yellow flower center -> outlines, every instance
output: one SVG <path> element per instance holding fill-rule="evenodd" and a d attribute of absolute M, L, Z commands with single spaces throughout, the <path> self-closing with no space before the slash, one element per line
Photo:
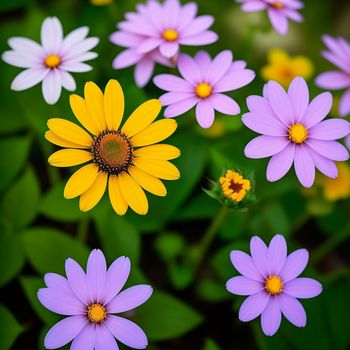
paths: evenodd
<path fill-rule="evenodd" d="M 212 87 L 207 83 L 199 83 L 195 88 L 195 92 L 197 96 L 203 99 L 204 99 L 210 96 L 212 92 Z"/>
<path fill-rule="evenodd" d="M 133 152 L 133 147 L 128 137 L 124 134 L 118 131 L 109 130 L 105 130 L 97 137 L 95 139 L 91 149 L 93 156 L 93 160 L 98 166 L 100 171 L 106 172 L 112 175 L 117 175 L 122 172 L 127 171 L 132 162 Z"/>
<path fill-rule="evenodd" d="M 275 295 L 281 293 L 283 289 L 283 283 L 281 279 L 276 275 L 272 275 L 268 277 L 265 282 L 265 289 L 266 289 L 268 293 Z"/>
<path fill-rule="evenodd" d="M 46 67 L 51 68 L 55 68 L 59 66 L 61 62 L 61 58 L 57 55 L 55 54 L 51 54 L 47 56 L 46 55 L 45 62 Z"/>
<path fill-rule="evenodd" d="M 245 179 L 237 172 L 231 171 L 233 170 L 228 170 L 225 176 L 220 178 L 219 181 L 221 185 L 223 193 L 225 197 L 234 201 L 238 202 L 242 201 L 245 197 L 247 193 L 251 188 L 250 180 Z"/>
<path fill-rule="evenodd" d="M 285 6 L 281 1 L 277 1 L 273 3 L 272 2 L 272 6 L 278 9 L 281 9 L 285 7 Z"/>
<path fill-rule="evenodd" d="M 289 139 L 293 142 L 297 144 L 302 144 L 308 137 L 308 132 L 304 125 L 300 124 L 293 124 L 289 129 Z"/>
<path fill-rule="evenodd" d="M 179 35 L 177 31 L 172 29 L 168 29 L 164 30 L 162 35 L 165 40 L 170 42 L 174 41 L 178 39 Z"/>
<path fill-rule="evenodd" d="M 87 314 L 89 319 L 92 323 L 96 323 L 98 324 L 105 320 L 107 314 L 106 310 L 104 306 L 100 304 L 93 304 L 88 307 L 88 314 Z"/>

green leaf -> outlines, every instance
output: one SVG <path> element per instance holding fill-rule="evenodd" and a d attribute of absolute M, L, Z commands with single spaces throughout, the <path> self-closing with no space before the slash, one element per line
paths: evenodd
<path fill-rule="evenodd" d="M 181 301 L 166 293 L 158 291 L 154 293 L 148 301 L 136 310 L 136 316 L 135 320 L 144 330 L 151 341 L 161 341 L 178 337 L 189 332 L 200 324 L 203 320 L 202 316 L 196 311 Z"/>
<path fill-rule="evenodd" d="M 220 350 L 220 347 L 211 339 L 206 339 L 205 344 L 203 350 Z"/>
<path fill-rule="evenodd" d="M 34 277 L 29 277 L 21 277 L 20 280 L 21 285 L 30 304 L 32 308 L 38 316 L 43 322 L 51 325 L 59 320 L 59 317 L 55 314 L 46 309 L 38 300 L 37 293 L 40 288 L 45 288 L 45 284 L 42 278 Z"/>
<path fill-rule="evenodd" d="M 126 256 L 130 258 L 133 263 L 138 264 L 141 248 L 141 240 L 139 231 L 130 223 L 124 218 L 117 215 L 111 211 L 100 212 L 100 215 L 96 215 L 95 218 L 97 229 L 105 255 L 108 261 L 112 262 L 113 261 L 120 256 Z"/>
<path fill-rule="evenodd" d="M 2 305 L 0 305 L 0 318 L 1 322 L 0 333 L 0 350 L 7 350 L 11 348 L 17 337 L 21 332 L 22 328 L 12 314 Z"/>
<path fill-rule="evenodd" d="M 212 302 L 220 302 L 226 300 L 232 299 L 232 295 L 227 291 L 225 287 L 225 283 L 221 282 L 214 281 L 209 279 L 203 279 L 198 282 L 196 290 L 197 290 L 197 293 L 201 299 Z"/>
<path fill-rule="evenodd" d="M 166 232 L 158 234 L 154 244 L 159 256 L 161 257 L 163 261 L 167 261 L 168 262 L 173 260 L 180 255 L 183 251 L 185 247 L 185 241 L 182 235 L 175 232 Z"/>
<path fill-rule="evenodd" d="M 0 142 L 0 149 L 4 150 L 0 159 L 0 174 L 1 172 L 0 191 L 6 188 L 19 172 L 25 163 L 29 153 L 30 147 L 31 138 L 27 136 L 21 136 L 19 137 L 3 138 Z"/>
<path fill-rule="evenodd" d="M 6 235 L 0 232 L 0 287 L 4 285 L 17 275 L 22 268 L 25 261 L 25 257 L 20 237 L 16 236 Z"/>
<path fill-rule="evenodd" d="M 71 237 L 67 234 L 58 230 L 44 227 L 23 230 L 22 235 L 23 246 L 25 247 L 26 255 L 31 264 L 36 271 L 42 274 L 49 272 L 64 273 L 64 266 L 66 258 L 72 258 L 82 265 L 85 266 L 89 252 L 86 246 Z"/>
<path fill-rule="evenodd" d="M 14 231 L 29 225 L 35 218 L 37 214 L 40 197 L 40 188 L 35 174 L 32 168 L 30 166 L 14 185 L 7 191 L 2 200 L 1 205 L 1 216 L 7 227 L 11 227 Z"/>
<path fill-rule="evenodd" d="M 65 199 L 63 196 L 63 192 L 65 185 L 63 182 L 56 185 L 49 190 L 43 197 L 41 203 L 40 209 L 40 213 L 51 219 L 66 222 L 71 222 L 76 221 L 89 214 L 81 212 L 79 208 L 78 199 Z"/>

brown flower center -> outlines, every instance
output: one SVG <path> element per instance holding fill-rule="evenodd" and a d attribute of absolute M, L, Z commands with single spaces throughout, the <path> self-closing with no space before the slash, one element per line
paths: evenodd
<path fill-rule="evenodd" d="M 93 160 L 100 170 L 108 173 L 112 175 L 117 175 L 122 172 L 127 171 L 132 162 L 133 150 L 132 144 L 127 136 L 119 131 L 105 130 L 97 137 L 95 139 L 92 146 L 91 151 L 93 155 Z"/>

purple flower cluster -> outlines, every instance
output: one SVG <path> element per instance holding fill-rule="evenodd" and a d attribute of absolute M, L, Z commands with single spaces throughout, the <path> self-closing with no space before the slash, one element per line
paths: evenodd
<path fill-rule="evenodd" d="M 206 45 L 214 42 L 218 39 L 218 35 L 208 29 L 214 21 L 213 16 L 202 16 L 196 17 L 197 11 L 197 4 L 193 2 L 182 6 L 178 0 L 165 0 L 163 4 L 155 0 L 150 0 L 145 4 L 139 4 L 136 12 L 126 14 L 126 20 L 118 24 L 118 31 L 114 33 L 110 36 L 110 40 L 115 44 L 126 48 L 123 52 L 118 55 L 113 62 L 113 67 L 119 69 L 135 65 L 135 80 L 138 86 L 142 87 L 147 84 L 151 77 L 156 63 L 168 66 L 173 65 L 180 50 L 180 46 L 197 46 Z"/>

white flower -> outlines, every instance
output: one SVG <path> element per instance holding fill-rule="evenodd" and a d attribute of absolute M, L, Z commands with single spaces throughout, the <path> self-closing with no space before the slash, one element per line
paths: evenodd
<path fill-rule="evenodd" d="M 57 17 L 49 17 L 44 20 L 41 29 L 41 45 L 30 39 L 19 37 L 13 37 L 8 40 L 11 51 L 5 51 L 1 58 L 7 63 L 17 67 L 25 68 L 25 70 L 16 76 L 11 85 L 11 89 L 15 91 L 25 90 L 41 82 L 43 97 L 48 104 L 53 104 L 57 102 L 60 96 L 62 87 L 73 92 L 76 88 L 75 80 L 69 72 L 86 72 L 92 70 L 91 66 L 82 62 L 98 57 L 95 52 L 88 52 L 98 44 L 99 39 L 95 37 L 87 38 L 89 27 L 83 27 L 76 29 L 63 38 L 63 28 Z"/>

